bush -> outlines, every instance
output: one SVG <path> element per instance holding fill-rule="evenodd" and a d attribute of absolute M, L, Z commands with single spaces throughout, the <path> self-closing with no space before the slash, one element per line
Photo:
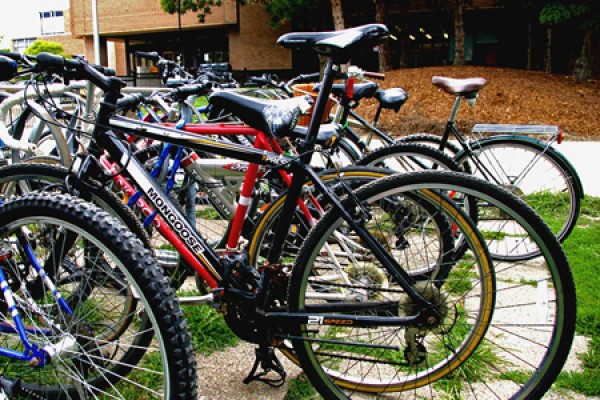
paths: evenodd
<path fill-rule="evenodd" d="M 33 56 L 43 52 L 64 56 L 64 48 L 62 44 L 49 41 L 41 40 L 37 40 L 25 50 L 25 54 Z"/>

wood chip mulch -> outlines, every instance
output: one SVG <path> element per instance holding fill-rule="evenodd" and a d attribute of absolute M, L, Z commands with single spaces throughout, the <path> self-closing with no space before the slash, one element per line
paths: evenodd
<path fill-rule="evenodd" d="M 407 91 L 409 98 L 397 114 L 391 110 L 383 110 L 379 125 L 383 130 L 398 135 L 420 132 L 441 133 L 452 108 L 454 97 L 431 85 L 431 78 L 436 75 L 454 78 L 481 77 L 486 78 L 489 84 L 481 91 L 474 107 L 470 107 L 463 103 L 458 115 L 458 129 L 464 132 L 470 131 L 474 123 L 521 124 L 542 124 L 559 125 L 568 140 L 600 140 L 600 81 L 576 82 L 572 77 L 535 71 L 487 67 L 461 66 L 442 66 L 393 70 L 386 73 L 386 80 L 378 82 L 382 88 L 401 87 Z M 362 101 L 358 109 L 359 114 L 370 117 L 374 115 L 377 103 L 373 100 Z"/>

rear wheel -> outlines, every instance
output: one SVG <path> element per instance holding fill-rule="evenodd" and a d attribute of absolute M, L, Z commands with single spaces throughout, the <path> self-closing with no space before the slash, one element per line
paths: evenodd
<path fill-rule="evenodd" d="M 394 218 L 396 223 L 394 235 L 396 239 L 394 246 L 400 249 L 409 257 L 416 257 L 423 260 L 419 268 L 411 271 L 412 276 L 427 275 L 437 265 L 450 261 L 454 241 L 448 220 L 431 211 L 426 205 L 412 202 L 382 204 Z M 320 203 L 315 204 L 308 196 L 303 199 L 310 216 L 305 215 L 301 209 L 297 207 L 283 250 L 284 262 L 297 259 L 300 248 L 309 232 L 330 206 L 319 195 L 317 199 Z M 278 225 L 284 202 L 287 197 L 285 192 L 265 210 L 258 221 L 249 246 L 250 262 L 257 267 L 261 266 L 268 253 Z M 340 196 L 344 196 L 347 189 L 357 190 L 360 186 L 391 174 L 391 170 L 360 166 L 333 171 L 324 171 L 319 177 Z M 312 186 L 308 181 L 306 193 L 316 194 Z"/>
<path fill-rule="evenodd" d="M 457 162 L 462 165 L 469 164 L 471 174 L 503 187 L 522 199 L 542 217 L 560 241 L 565 240 L 576 224 L 583 194 L 572 169 L 555 151 L 537 143 L 517 138 L 491 138 L 472 143 L 473 157 L 464 152 L 458 153 Z M 494 257 L 501 259 L 532 258 L 539 254 L 536 247 L 519 239 L 522 232 L 506 215 L 487 203 L 482 202 L 478 206 L 479 219 L 478 223 L 479 229 L 485 234 L 491 232 L 496 235 L 500 233 L 505 236 L 507 240 L 499 240 L 490 245 L 490 251 Z"/>
<path fill-rule="evenodd" d="M 411 282 L 412 289 L 430 302 L 440 316 L 422 325 L 400 320 L 424 311 L 393 275 L 373 256 L 357 257 L 338 241 L 337 232 L 341 230 L 351 233 L 335 209 L 326 215 L 305 240 L 291 278 L 288 303 L 290 311 L 310 314 L 309 323 L 297 326 L 291 333 L 295 351 L 305 372 L 313 384 L 325 398 L 364 398 L 364 392 L 387 393 L 386 398 L 539 398 L 548 390 L 563 366 L 573 338 L 576 309 L 574 285 L 567 260 L 556 238 L 540 218 L 527 205 L 505 190 L 466 175 L 440 172 L 422 172 L 389 177 L 364 186 L 355 193 L 371 217 L 365 223 L 382 230 L 389 229 L 382 201 L 417 198 L 435 208 L 463 232 L 469 249 L 428 280 Z M 531 262 L 499 262 L 492 259 L 486 249 L 488 239 L 478 233 L 473 221 L 443 193 L 451 190 L 490 202 L 520 223 L 531 241 L 539 246 L 541 257 Z M 350 282 L 338 282 L 320 278 L 339 266 L 365 273 L 352 275 Z M 411 260 L 404 261 L 392 249 L 389 253 L 406 271 Z M 348 199 L 343 205 L 349 210 L 355 208 Z M 359 320 L 377 316 L 370 324 Z M 349 323 L 350 317 L 358 317 L 356 321 Z"/>

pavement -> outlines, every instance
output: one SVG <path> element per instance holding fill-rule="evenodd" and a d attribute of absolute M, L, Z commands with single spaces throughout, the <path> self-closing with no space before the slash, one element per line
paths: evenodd
<path fill-rule="evenodd" d="M 600 197 L 600 142 L 582 141 L 567 141 L 553 146 L 569 160 L 577 172 L 582 182 L 585 196 L 593 196 Z"/>

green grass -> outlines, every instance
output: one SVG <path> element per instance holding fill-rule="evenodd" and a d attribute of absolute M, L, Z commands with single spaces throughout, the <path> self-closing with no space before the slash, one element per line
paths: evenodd
<path fill-rule="evenodd" d="M 587 352 L 578 356 L 582 363 L 583 370 L 579 372 L 562 372 L 556 381 L 554 386 L 557 391 L 564 390 L 571 390 L 586 396 L 600 396 L 600 298 L 597 293 L 600 288 L 600 198 L 587 196 L 583 199 L 581 213 L 576 227 L 564 243 L 563 247 L 568 257 L 573 274 L 576 287 L 578 307 L 576 330 L 579 335 L 584 335 L 590 339 L 589 346 Z M 305 376 L 301 376 L 290 382 L 290 388 L 286 399 L 312 398 L 319 398 Z M 556 202 L 549 198 L 539 199 L 537 210 L 552 228 L 558 226 Z M 454 380 L 450 379 L 439 382 L 440 388 L 452 397 L 452 390 L 456 389 Z M 525 378 L 517 372 L 513 371 L 510 376 L 503 377 L 518 382 Z M 488 361 L 480 362 L 478 367 L 484 368 Z"/>
<path fill-rule="evenodd" d="M 587 197 L 583 199 L 581 214 L 575 228 L 569 237 L 563 242 L 563 247 L 568 257 L 573 273 L 577 294 L 578 308 L 577 331 L 582 334 L 590 336 L 600 332 L 600 301 L 596 292 L 600 286 L 600 267 L 598 262 L 600 255 L 600 198 Z M 552 224 L 552 218 L 549 214 L 541 216 Z"/>
<path fill-rule="evenodd" d="M 322 398 L 316 391 L 308 379 L 305 374 L 300 374 L 297 378 L 290 381 L 289 384 L 288 391 L 285 396 L 283 400 L 296 400 L 300 399 L 307 400 L 314 400 Z"/>
<path fill-rule="evenodd" d="M 575 229 L 562 245 L 569 259 L 576 287 L 578 308 L 576 329 L 578 333 L 590 337 L 590 344 L 588 352 L 579 356 L 583 363 L 584 371 L 571 373 L 562 372 L 556 383 L 556 386 L 570 389 L 589 396 L 600 396 L 600 299 L 597 293 L 600 287 L 600 198 L 588 197 L 583 200 L 581 214 Z"/>
<path fill-rule="evenodd" d="M 546 221 L 553 232 L 557 233 L 561 228 L 566 218 L 569 208 L 570 198 L 568 194 L 555 194 L 547 192 L 541 192 L 539 193 L 531 194 L 524 197 L 524 200 Z"/>
<path fill-rule="evenodd" d="M 198 217 L 207 220 L 219 220 L 222 218 L 221 217 L 215 209 L 211 207 L 207 207 L 205 208 L 200 208 L 196 210 L 196 217 Z"/>
<path fill-rule="evenodd" d="M 239 339 L 229 328 L 225 322 L 222 315 L 209 306 L 203 305 L 183 304 L 182 307 L 187 321 L 194 345 L 194 349 L 198 353 L 207 355 L 220 350 L 237 345 L 239 343 Z"/>

